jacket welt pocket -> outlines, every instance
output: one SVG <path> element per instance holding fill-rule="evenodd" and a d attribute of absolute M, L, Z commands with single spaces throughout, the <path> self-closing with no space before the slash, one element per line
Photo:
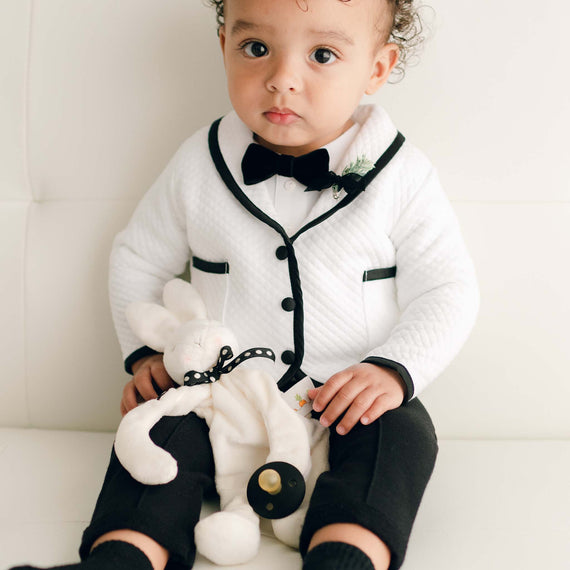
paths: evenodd
<path fill-rule="evenodd" d="M 192 257 L 192 267 L 206 273 L 219 274 L 229 274 L 229 262 L 215 262 L 207 261 L 197 257 Z"/>
<path fill-rule="evenodd" d="M 225 311 L 229 288 L 229 279 L 230 267 L 228 262 L 224 261 L 209 261 L 196 257 L 192 257 L 191 280 L 192 283 L 199 293 L 204 301 L 210 318 L 220 321 L 224 320 Z"/>
<path fill-rule="evenodd" d="M 363 278 L 364 282 L 380 280 L 394 278 L 396 275 L 396 266 L 385 268 L 380 268 L 364 271 Z"/>
<path fill-rule="evenodd" d="M 364 271 L 362 281 L 362 295 L 367 331 L 370 348 L 376 347 L 384 342 L 399 319 L 399 310 L 397 299 L 395 279 L 396 273 L 396 266 L 382 268 L 377 268 Z"/>

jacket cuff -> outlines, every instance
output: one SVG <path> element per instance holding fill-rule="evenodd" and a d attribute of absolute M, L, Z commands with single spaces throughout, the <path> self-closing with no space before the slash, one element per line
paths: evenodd
<path fill-rule="evenodd" d="M 392 370 L 398 373 L 405 385 L 404 403 L 407 403 L 414 395 L 414 384 L 410 374 L 404 365 L 392 360 L 380 357 L 369 357 L 362 361 L 364 363 L 368 363 Z"/>
<path fill-rule="evenodd" d="M 133 376 L 132 365 L 140 359 L 146 356 L 149 356 L 154 354 L 158 354 L 160 353 L 146 346 L 143 346 L 135 351 L 127 357 L 124 363 L 125 371 L 129 374 Z"/>

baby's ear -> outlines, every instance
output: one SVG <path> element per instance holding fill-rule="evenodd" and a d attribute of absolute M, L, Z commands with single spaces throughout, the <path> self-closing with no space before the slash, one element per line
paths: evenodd
<path fill-rule="evenodd" d="M 190 320 L 207 318 L 207 312 L 205 304 L 199 294 L 191 284 L 181 279 L 173 279 L 164 285 L 163 296 L 164 306 L 182 322 L 186 322 Z"/>
<path fill-rule="evenodd" d="M 365 90 L 366 94 L 371 95 L 375 93 L 380 87 L 386 83 L 398 61 L 399 57 L 399 49 L 397 45 L 393 43 L 386 43 L 377 50 L 375 57 L 372 72 L 369 79 L 368 84 Z"/>
<path fill-rule="evenodd" d="M 181 323 L 170 311 L 159 305 L 152 303 L 136 302 L 128 306 L 126 310 L 126 316 L 130 326 L 137 337 L 147 346 L 159 352 L 163 352 Z"/>

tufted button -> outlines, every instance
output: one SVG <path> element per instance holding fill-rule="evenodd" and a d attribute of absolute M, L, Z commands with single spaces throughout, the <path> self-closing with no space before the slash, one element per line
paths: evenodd
<path fill-rule="evenodd" d="M 282 246 L 278 247 L 275 253 L 276 256 L 279 260 L 283 260 L 287 259 L 288 255 L 288 251 L 286 246 Z"/>
<path fill-rule="evenodd" d="M 284 311 L 290 312 L 294 310 L 296 304 L 294 299 L 290 297 L 286 297 L 288 298 L 283 299 L 281 305 Z"/>
<path fill-rule="evenodd" d="M 294 362 L 295 356 L 294 352 L 293 352 L 289 350 L 285 350 L 281 355 L 281 359 L 283 363 L 289 365 L 293 363 Z"/>

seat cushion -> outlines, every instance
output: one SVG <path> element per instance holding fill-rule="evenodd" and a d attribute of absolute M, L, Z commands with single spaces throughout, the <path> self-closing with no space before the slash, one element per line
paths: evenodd
<path fill-rule="evenodd" d="M 413 531 L 404 570 L 491 570 L 548 568 L 552 570 L 566 570 L 570 554 L 570 441 L 489 441 L 445 440 L 440 442 L 440 453 L 433 477 L 429 485 Z M 0 429 L 0 569 L 26 562 L 43 566 L 76 560 L 81 533 L 87 524 L 102 481 L 113 440 L 113 434 L 65 431 Z M 292 570 L 302 567 L 298 553 L 266 535 L 263 539 L 260 553 L 254 561 L 239 567 L 243 570 L 260 570 L 271 565 L 272 570 Z M 199 556 L 196 570 L 209 570 L 215 567 Z M 211 512 L 216 505 L 205 505 L 204 512 Z"/>

